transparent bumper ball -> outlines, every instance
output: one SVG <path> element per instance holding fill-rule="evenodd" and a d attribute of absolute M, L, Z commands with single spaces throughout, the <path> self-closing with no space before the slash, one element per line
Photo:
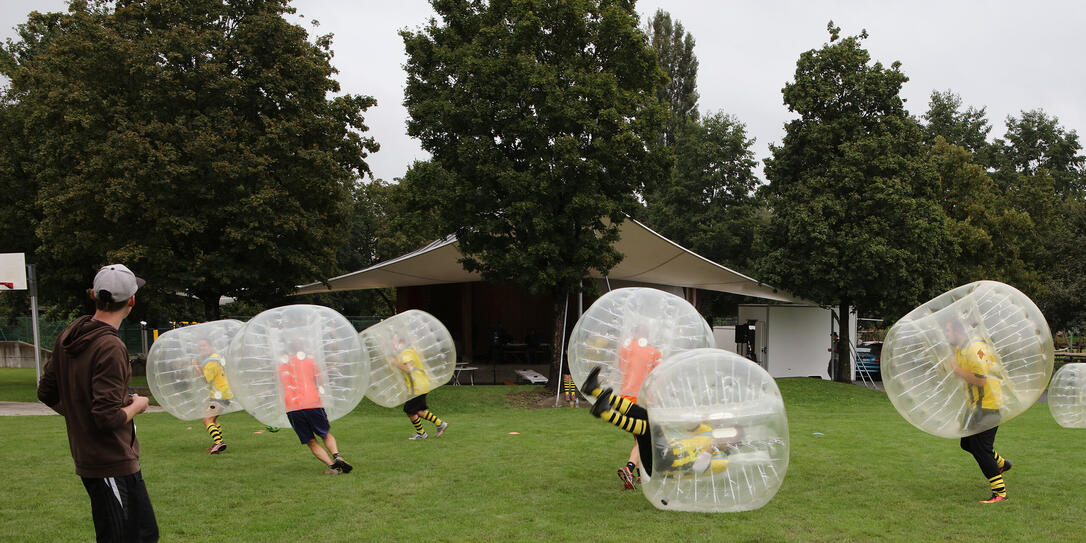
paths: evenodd
<path fill-rule="evenodd" d="M 153 344 L 148 354 L 146 369 L 147 382 L 153 396 L 166 411 L 182 420 L 195 420 L 242 410 L 242 406 L 235 398 L 225 371 L 230 362 L 225 357 L 232 338 L 243 326 L 242 322 L 235 320 L 221 320 L 174 329 L 163 333 Z"/>
<path fill-rule="evenodd" d="M 352 411 L 362 399 L 369 382 L 369 364 L 353 325 L 339 313 L 327 307 L 312 305 L 293 305 L 266 310 L 249 320 L 233 339 L 229 350 L 227 372 L 235 394 L 249 413 L 267 426 L 288 427 L 287 411 L 317 407 L 324 408 L 329 420 L 334 420 Z"/>
<path fill-rule="evenodd" d="M 734 353 L 713 348 L 688 351 L 669 358 L 645 379 L 639 404 L 647 409 L 653 445 L 652 474 L 642 473 L 642 487 L 645 497 L 659 509 L 703 512 L 734 512 L 758 509 L 770 501 L 783 483 L 789 460 L 788 426 L 783 401 L 776 383 L 762 367 Z"/>
<path fill-rule="evenodd" d="M 392 407 L 402 404 L 411 398 L 426 393 L 450 380 L 455 370 L 456 354 L 453 339 L 444 325 L 434 315 L 418 310 L 409 310 L 384 320 L 364 330 L 359 334 L 362 345 L 370 362 L 370 382 L 366 395 L 372 401 L 385 407 Z"/>
<path fill-rule="evenodd" d="M 1047 322 L 1036 305 L 1025 295 L 1011 286 L 992 281 L 979 281 L 953 289 L 918 307 L 897 322 L 886 335 L 881 361 L 884 386 L 891 401 L 900 414 L 917 428 L 937 436 L 955 438 L 976 434 L 1007 421 L 1029 408 L 1041 395 L 1052 373 L 1054 354 L 1052 338 Z M 972 386 L 954 370 L 955 365 L 986 378 L 984 386 Z"/>
<path fill-rule="evenodd" d="M 614 290 L 600 297 L 583 313 L 572 330 L 569 341 L 568 356 L 571 375 L 576 383 L 583 383 L 594 366 L 602 367 L 599 378 L 602 388 L 610 387 L 622 395 L 637 396 L 639 382 L 630 383 L 631 373 L 636 373 L 635 382 L 645 377 L 642 371 L 634 368 L 650 360 L 655 365 L 673 355 L 693 349 L 715 347 L 715 340 L 710 326 L 690 303 L 678 296 L 654 288 L 623 288 Z"/>
<path fill-rule="evenodd" d="M 1047 400 L 1051 414 L 1060 426 L 1067 428 L 1086 428 L 1086 364 L 1080 363 L 1073 363 L 1062 366 L 1055 374 L 1049 386 Z"/>

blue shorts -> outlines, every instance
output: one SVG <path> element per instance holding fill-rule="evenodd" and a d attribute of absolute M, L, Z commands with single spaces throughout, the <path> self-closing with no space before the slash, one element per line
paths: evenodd
<path fill-rule="evenodd" d="M 307 444 L 317 436 L 324 438 L 328 435 L 330 428 L 329 422 L 324 408 L 314 408 L 292 411 L 287 413 L 288 420 L 299 438 L 302 444 Z"/>

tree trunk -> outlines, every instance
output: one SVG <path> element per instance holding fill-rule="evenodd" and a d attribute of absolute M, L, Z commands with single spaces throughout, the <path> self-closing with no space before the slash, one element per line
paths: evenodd
<path fill-rule="evenodd" d="M 214 294 L 202 295 L 201 300 L 204 305 L 204 312 L 205 322 L 210 322 L 220 320 L 220 308 L 219 301 L 222 295 Z"/>
<path fill-rule="evenodd" d="M 567 296 L 555 299 L 554 308 L 554 331 L 551 341 L 552 348 L 551 349 L 552 356 L 551 363 L 551 367 L 548 373 L 548 380 L 546 389 L 555 394 L 561 384 L 562 374 L 562 363 L 564 355 L 563 351 L 566 321 L 565 317 Z"/>
<path fill-rule="evenodd" d="M 851 383 L 852 379 L 850 339 L 850 302 L 846 301 L 842 301 L 838 310 L 838 317 L 839 329 L 837 351 L 836 381 L 847 383 Z"/>

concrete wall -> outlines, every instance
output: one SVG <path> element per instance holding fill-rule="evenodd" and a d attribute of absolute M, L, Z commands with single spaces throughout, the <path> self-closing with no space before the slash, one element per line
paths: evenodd
<path fill-rule="evenodd" d="M 34 345 L 19 341 L 0 341 L 0 367 L 9 368 L 35 368 Z M 52 351 L 41 349 L 41 361 L 43 365 Z"/>

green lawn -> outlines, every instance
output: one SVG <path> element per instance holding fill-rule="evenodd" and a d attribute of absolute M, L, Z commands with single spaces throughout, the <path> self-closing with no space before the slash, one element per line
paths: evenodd
<path fill-rule="evenodd" d="M 1011 501 L 991 506 L 975 503 L 988 495 L 987 484 L 971 457 L 959 449 L 957 441 L 930 436 L 912 427 L 896 413 L 883 392 L 804 378 L 778 380 L 785 399 L 791 434 L 790 466 L 783 486 L 771 503 L 756 511 L 726 514 L 691 514 L 655 510 L 639 491 L 623 491 L 614 471 L 624 462 L 632 440 L 623 432 L 591 417 L 585 409 L 511 409 L 508 396 L 534 394 L 534 387 L 443 387 L 429 395 L 432 409 L 452 425 L 443 438 L 410 442 L 411 426 L 398 409 L 383 409 L 366 400 L 350 415 L 331 423 L 344 455 L 357 468 L 349 475 L 329 477 L 290 431 L 256 434 L 263 426 L 243 412 L 222 417 L 229 450 L 220 456 L 207 456 L 208 437 L 199 422 L 179 421 L 167 413 L 143 414 L 137 420 L 143 452 L 143 469 L 165 541 L 622 541 L 981 541 L 1080 541 L 1086 464 L 1079 461 L 1086 435 L 1057 426 L 1043 403 L 1001 427 L 996 448 L 1016 465 L 1006 476 Z M 0 452 L 4 506 L 0 511 L 0 541 L 85 541 L 92 538 L 89 503 L 70 459 L 61 417 L 0 417 L 7 445 Z M 32 400 L 33 371 L 0 369 L 0 400 Z"/>

